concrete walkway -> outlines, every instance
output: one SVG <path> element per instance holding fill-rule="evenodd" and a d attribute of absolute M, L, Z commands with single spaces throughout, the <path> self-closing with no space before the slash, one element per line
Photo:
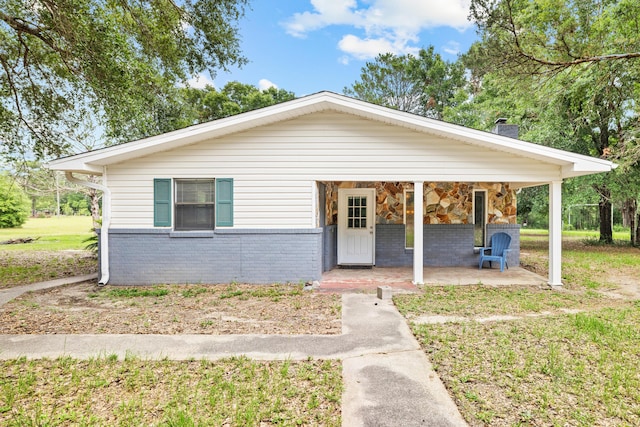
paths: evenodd
<path fill-rule="evenodd" d="M 403 318 L 390 300 L 381 300 L 372 294 L 343 294 L 342 335 L 230 335 L 220 336 L 198 335 L 0 335 L 0 359 L 9 359 L 24 356 L 31 358 L 54 358 L 64 355 L 81 358 L 115 354 L 122 358 L 128 353 L 142 358 L 199 359 L 216 359 L 239 355 L 262 360 L 343 359 L 343 375 L 345 387 L 342 405 L 343 426 L 467 426 Z"/>
<path fill-rule="evenodd" d="M 80 283 L 92 280 L 97 279 L 98 275 L 97 273 L 93 273 L 93 274 L 59 279 L 43 282 L 26 285 L 5 289 L 0 289 L 0 306 L 1 306 L 24 293 L 31 291 L 35 291 L 45 289 L 61 286 L 69 284 Z"/>

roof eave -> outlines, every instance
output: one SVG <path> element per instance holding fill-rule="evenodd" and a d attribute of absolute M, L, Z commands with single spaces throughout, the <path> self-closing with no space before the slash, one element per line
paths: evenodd
<path fill-rule="evenodd" d="M 569 164 L 562 167 L 562 174 L 563 178 L 571 178 L 593 174 L 610 172 L 619 166 L 612 162 L 605 160 L 592 158 L 590 162 L 578 162 Z"/>
<path fill-rule="evenodd" d="M 65 158 L 51 161 L 45 164 L 45 168 L 52 170 L 93 175 L 103 175 L 103 166 L 95 165 L 78 160 L 69 161 L 69 160 Z"/>

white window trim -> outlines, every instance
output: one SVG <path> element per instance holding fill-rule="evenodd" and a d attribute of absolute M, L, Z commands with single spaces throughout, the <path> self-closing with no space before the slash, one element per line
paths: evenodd
<path fill-rule="evenodd" d="M 212 206 L 215 212 L 216 204 L 215 187 L 216 178 L 172 178 L 173 192 L 172 199 L 173 219 L 172 217 L 173 225 L 173 230 L 179 232 L 192 232 L 213 231 L 216 227 L 215 213 L 214 214 L 213 223 L 211 228 L 200 228 L 190 229 L 192 228 L 183 229 L 177 228 L 178 220 L 178 206 L 183 205 L 196 205 L 203 204 Z M 213 202 L 197 203 L 178 203 L 178 199 L 179 183 L 185 181 L 209 181 L 213 182 L 214 188 L 214 195 Z"/>

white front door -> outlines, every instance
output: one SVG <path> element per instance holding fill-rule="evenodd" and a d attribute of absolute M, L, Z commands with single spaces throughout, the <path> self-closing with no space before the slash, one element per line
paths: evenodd
<path fill-rule="evenodd" d="M 376 200 L 375 189 L 339 189 L 338 196 L 338 265 L 373 265 L 375 258 L 375 236 L 374 211 Z"/>

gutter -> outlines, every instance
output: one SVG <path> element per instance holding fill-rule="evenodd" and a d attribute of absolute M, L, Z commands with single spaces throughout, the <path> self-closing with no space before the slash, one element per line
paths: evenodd
<path fill-rule="evenodd" d="M 111 196 L 109 188 L 103 185 L 76 178 L 71 171 L 66 171 L 65 176 L 67 180 L 73 183 L 97 190 L 103 192 L 102 209 L 102 224 L 100 234 L 100 245 L 101 275 L 98 285 L 103 286 L 109 282 L 109 258 L 108 231 L 110 227 L 110 202 Z"/>

